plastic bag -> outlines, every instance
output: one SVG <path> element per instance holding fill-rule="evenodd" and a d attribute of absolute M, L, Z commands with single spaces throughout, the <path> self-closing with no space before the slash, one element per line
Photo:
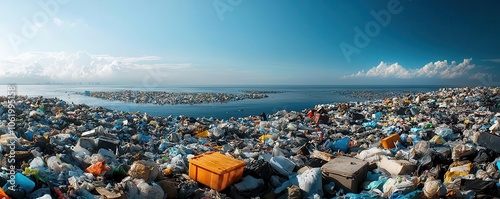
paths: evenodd
<path fill-rule="evenodd" d="M 162 199 L 164 198 L 164 194 L 163 190 L 160 186 L 155 183 L 150 183 L 152 184 L 147 183 L 143 180 L 141 179 L 137 179 L 139 180 L 136 180 L 137 187 L 139 194 L 139 198 L 158 199 Z"/>
<path fill-rule="evenodd" d="M 284 157 L 272 157 L 270 161 L 271 166 L 279 173 L 282 175 L 287 176 L 291 174 L 292 174 L 294 167 L 295 169 L 295 164 L 291 161 L 288 159 Z"/>
<path fill-rule="evenodd" d="M 373 158 L 371 157 L 382 155 L 383 151 L 380 149 L 376 147 L 372 148 L 369 149 L 365 150 L 364 150 L 357 154 L 355 157 L 362 160 L 366 160 L 369 159 L 375 161 L 380 159 L 379 157 Z"/>
<path fill-rule="evenodd" d="M 406 194 L 415 190 L 416 186 L 416 183 L 417 179 L 415 178 L 406 178 L 398 176 L 398 177 L 393 178 L 389 178 L 385 184 L 383 186 L 383 197 L 388 197 L 393 194 L 393 193 L 398 192 L 402 194 Z"/>
<path fill-rule="evenodd" d="M 450 166 L 449 171 L 445 173 L 445 177 L 444 182 L 447 183 L 452 182 L 455 178 L 459 177 L 463 177 L 469 174 L 472 168 L 472 164 L 471 163 L 467 163 L 465 164 L 455 166 L 451 165 Z"/>
<path fill-rule="evenodd" d="M 430 198 L 434 198 L 436 196 L 441 196 L 439 197 L 446 195 L 447 191 L 445 186 L 438 180 L 433 179 L 435 178 L 429 177 L 424 184 L 423 191 L 426 197 Z"/>
<path fill-rule="evenodd" d="M 295 185 L 299 186 L 301 190 L 305 193 L 304 197 L 311 197 L 315 195 L 323 196 L 322 183 L 321 169 L 319 168 L 315 168 L 305 171 L 303 174 L 290 176 L 289 180 L 285 182 L 279 187 L 275 189 L 274 193 L 279 193 L 286 189 L 288 187 Z"/>
<path fill-rule="evenodd" d="M 249 170 L 253 173 L 251 173 L 253 176 L 261 178 L 267 181 L 269 180 L 272 175 L 272 168 L 269 163 L 261 159 L 259 159 L 254 163 L 250 165 Z"/>
<path fill-rule="evenodd" d="M 361 124 L 365 127 L 371 128 L 375 128 L 377 124 L 376 123 L 375 121 L 372 121 L 363 123 Z"/>
<path fill-rule="evenodd" d="M 144 179 L 146 182 L 150 182 L 154 180 L 160 172 L 156 163 L 142 160 L 138 161 L 135 161 L 132 165 L 128 173 L 131 177 L 136 178 Z"/>
<path fill-rule="evenodd" d="M 347 152 L 347 151 L 349 148 L 350 138 L 346 137 L 344 138 L 342 138 L 331 143 L 330 148 L 334 151 L 338 151 Z"/>
<path fill-rule="evenodd" d="M 288 187 L 288 199 L 302 199 L 303 197 L 301 191 L 301 190 L 298 186 L 294 185 L 291 185 L 293 186 Z"/>
<path fill-rule="evenodd" d="M 377 189 L 379 190 L 383 190 L 383 188 L 384 184 L 388 181 L 386 180 L 388 179 L 385 178 L 375 181 L 370 182 L 369 184 L 364 187 L 366 191 L 367 190 L 373 190 Z"/>
<path fill-rule="evenodd" d="M 436 134 L 433 138 L 432 137 L 430 141 L 429 139 L 429 142 L 434 143 L 440 145 L 442 145 L 446 143 L 446 142 L 441 136 L 437 135 Z"/>
<path fill-rule="evenodd" d="M 247 176 L 245 176 L 242 181 L 234 185 L 238 191 L 249 191 L 257 188 L 264 185 L 264 180 L 260 179 L 257 179 L 249 175 Z"/>
<path fill-rule="evenodd" d="M 469 156 L 474 154 L 475 152 L 475 148 L 473 145 L 467 144 L 458 144 L 457 146 L 453 147 L 452 154 L 452 158 L 453 160 L 457 160 L 463 157 Z"/>
<path fill-rule="evenodd" d="M 316 194 L 323 196 L 322 183 L 322 173 L 320 168 L 313 168 L 306 171 L 302 174 L 297 176 L 298 182 L 299 182 L 299 186 L 306 194 L 306 196 L 312 196 Z"/>
<path fill-rule="evenodd" d="M 100 161 L 102 162 L 98 162 L 88 167 L 85 171 L 94 175 L 95 176 L 99 176 L 105 173 L 109 170 L 109 167 L 104 164 L 106 162 L 104 161 Z"/>
<path fill-rule="evenodd" d="M 415 145 L 413 149 L 415 153 L 419 155 L 423 155 L 427 154 L 431 152 L 430 147 L 430 143 L 426 141 L 421 141 L 416 144 Z"/>
<path fill-rule="evenodd" d="M 447 139 L 453 136 L 453 130 L 449 128 L 437 127 L 435 130 L 435 134 L 442 137 L 442 138 Z"/>

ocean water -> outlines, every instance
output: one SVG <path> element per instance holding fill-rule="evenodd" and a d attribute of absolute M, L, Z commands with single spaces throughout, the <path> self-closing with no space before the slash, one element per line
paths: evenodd
<path fill-rule="evenodd" d="M 161 87 L 150 88 L 130 87 L 111 85 L 92 85 L 88 86 L 64 85 L 17 85 L 17 95 L 38 96 L 43 96 L 47 98 L 51 98 L 55 97 L 66 101 L 70 103 L 82 103 L 92 106 L 100 106 L 121 111 L 137 112 L 138 111 L 147 113 L 151 115 L 172 116 L 184 115 L 191 117 L 213 117 L 223 119 L 243 117 L 254 115 L 259 115 L 263 112 L 270 114 L 275 113 L 280 110 L 295 111 L 301 111 L 308 108 L 312 108 L 318 104 L 322 104 L 338 102 L 361 101 L 367 100 L 360 98 L 351 98 L 338 94 L 334 91 L 365 91 L 384 92 L 388 91 L 397 92 L 426 92 L 439 90 L 440 86 L 205 86 Z M 268 98 L 260 99 L 248 99 L 223 103 L 200 104 L 188 105 L 165 105 L 139 104 L 110 101 L 74 94 L 76 92 L 91 91 L 118 91 L 121 90 L 161 91 L 172 92 L 218 92 L 239 94 L 243 90 L 276 91 L 282 91 L 282 93 L 270 93 Z M 7 86 L 4 85 L 5 93 L 0 95 L 7 95 Z"/>

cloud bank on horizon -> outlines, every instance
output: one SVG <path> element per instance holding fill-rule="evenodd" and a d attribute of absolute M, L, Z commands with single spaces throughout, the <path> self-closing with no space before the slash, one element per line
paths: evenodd
<path fill-rule="evenodd" d="M 10 58 L 0 59 L 0 78 L 20 78 L 38 80 L 61 81 L 83 81 L 96 80 L 111 83 L 116 83 L 136 80 L 148 73 L 157 75 L 163 73 L 160 78 L 166 78 L 171 73 L 192 67 L 192 63 L 183 63 L 179 64 L 163 63 L 161 57 L 156 56 L 122 57 L 107 55 L 97 55 L 82 51 L 74 53 L 64 52 L 26 52 Z M 403 66 L 397 62 L 392 64 L 381 61 L 378 65 L 367 70 L 363 70 L 359 71 L 355 74 L 341 76 L 341 79 L 372 78 L 395 79 L 430 78 L 443 80 L 460 78 L 477 79 L 483 78 L 489 74 L 478 72 L 471 72 L 477 67 L 472 62 L 472 58 L 468 58 L 459 63 L 455 61 L 448 62 L 447 60 L 430 62 L 420 68 L 411 69 Z"/>
<path fill-rule="evenodd" d="M 43 79 L 57 81 L 79 81 L 96 80 L 100 81 L 113 80 L 130 81 L 134 74 L 140 74 L 145 72 L 156 73 L 160 70 L 175 70 L 192 67 L 190 63 L 174 64 L 162 63 L 160 57 L 154 56 L 128 57 L 119 57 L 107 55 L 97 55 L 82 51 L 74 53 L 64 52 L 26 52 L 10 58 L 0 60 L 0 77 L 5 78 L 25 78 L 38 80 Z"/>
<path fill-rule="evenodd" d="M 426 63 L 427 64 L 420 68 L 412 69 L 406 68 L 398 63 L 389 64 L 382 61 L 376 66 L 366 71 L 364 70 L 359 71 L 355 74 L 342 77 L 344 78 L 358 78 L 367 77 L 390 78 L 404 79 L 417 78 L 428 78 L 447 79 L 451 79 L 467 77 L 471 79 L 477 79 L 487 74 L 484 73 L 477 72 L 475 73 L 471 73 L 472 69 L 476 68 L 475 64 L 472 64 L 472 58 L 465 59 L 460 63 L 453 61 L 450 63 L 446 60 Z"/>

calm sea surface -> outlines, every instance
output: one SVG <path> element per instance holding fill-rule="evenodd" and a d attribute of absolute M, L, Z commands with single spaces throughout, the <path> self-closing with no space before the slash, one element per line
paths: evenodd
<path fill-rule="evenodd" d="M 206 86 L 172 87 L 140 88 L 109 85 L 76 86 L 74 85 L 17 85 L 17 95 L 42 96 L 49 98 L 57 97 L 68 102 L 80 103 L 84 103 L 91 106 L 102 106 L 111 109 L 134 112 L 138 111 L 147 113 L 151 115 L 174 116 L 183 115 L 191 117 L 214 117 L 224 119 L 232 117 L 244 117 L 252 115 L 259 115 L 263 112 L 269 113 L 274 113 L 280 110 L 295 111 L 300 111 L 308 108 L 312 108 L 318 104 L 354 101 L 364 101 L 364 99 L 346 97 L 339 94 L 335 91 L 347 91 L 402 92 L 410 91 L 413 92 L 426 92 L 439 90 L 440 86 Z M 170 105 L 135 104 L 129 103 L 107 101 L 95 98 L 74 94 L 76 92 L 91 91 L 118 91 L 121 90 L 161 91 L 172 92 L 217 92 L 238 94 L 243 90 L 276 91 L 281 91 L 284 93 L 270 93 L 268 98 L 260 99 L 248 99 L 220 104 Z M 3 86 L 5 91 L 1 95 L 7 95 L 7 87 Z"/>

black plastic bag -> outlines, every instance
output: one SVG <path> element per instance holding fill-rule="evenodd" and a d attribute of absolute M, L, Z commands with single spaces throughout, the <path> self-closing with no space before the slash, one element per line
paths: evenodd
<path fill-rule="evenodd" d="M 496 153 L 490 150 L 485 150 L 483 149 L 478 151 L 476 156 L 473 161 L 479 163 L 492 162 L 496 157 Z"/>
<path fill-rule="evenodd" d="M 485 181 L 477 179 L 476 180 L 462 179 L 461 182 L 460 186 L 461 190 L 472 190 L 476 193 L 476 197 L 483 197 L 487 198 L 495 196 L 498 196 L 497 185 L 496 187 L 496 182 L 492 181 Z"/>
<path fill-rule="evenodd" d="M 235 186 L 231 186 L 230 192 L 229 195 L 233 198 L 238 199 L 251 198 L 260 197 L 264 195 L 268 192 L 269 188 L 264 184 L 264 185 L 258 187 L 252 190 L 244 191 L 239 191 Z"/>
<path fill-rule="evenodd" d="M 306 166 L 308 166 L 314 168 L 320 167 L 327 163 L 328 162 L 321 159 L 315 158 L 311 158 L 309 159 L 308 159 L 306 163 L 305 162 Z"/>
<path fill-rule="evenodd" d="M 273 174 L 273 170 L 270 164 L 267 162 L 261 159 L 259 160 L 258 160 L 252 164 L 250 166 L 248 169 L 248 174 L 254 176 L 254 177 L 263 179 L 267 182 Z"/>

